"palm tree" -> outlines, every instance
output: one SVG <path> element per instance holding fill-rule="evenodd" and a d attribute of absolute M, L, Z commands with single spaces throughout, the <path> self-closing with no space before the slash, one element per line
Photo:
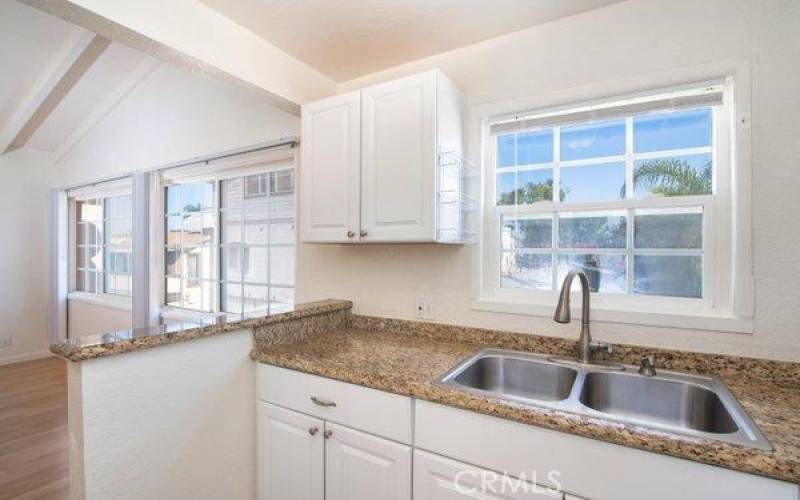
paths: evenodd
<path fill-rule="evenodd" d="M 501 193 L 497 205 L 531 204 L 541 201 L 553 201 L 553 180 L 549 179 L 544 182 L 529 182 L 514 191 Z M 566 188 L 562 187 L 559 191 L 562 201 L 570 191 Z"/>
<path fill-rule="evenodd" d="M 694 168 L 684 160 L 672 159 L 658 159 L 646 162 L 635 169 L 633 181 L 634 188 L 649 188 L 651 193 L 667 197 L 672 196 L 684 196 L 710 194 L 712 188 L 712 162 L 708 162 L 699 170 Z M 624 197 L 625 186 L 620 192 Z"/>

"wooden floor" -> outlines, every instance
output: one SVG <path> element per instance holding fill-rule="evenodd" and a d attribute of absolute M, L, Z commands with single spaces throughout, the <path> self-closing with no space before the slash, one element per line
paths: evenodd
<path fill-rule="evenodd" d="M 10 365 L 0 366 L 0 499 L 65 499 L 69 497 L 66 361 L 54 357 Z"/>

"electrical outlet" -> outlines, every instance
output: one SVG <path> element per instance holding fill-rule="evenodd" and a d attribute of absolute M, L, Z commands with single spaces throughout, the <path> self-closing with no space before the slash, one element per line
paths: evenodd
<path fill-rule="evenodd" d="M 421 319 L 433 319 L 433 306 L 431 301 L 420 299 L 416 300 L 416 309 L 415 307 L 416 318 Z"/>

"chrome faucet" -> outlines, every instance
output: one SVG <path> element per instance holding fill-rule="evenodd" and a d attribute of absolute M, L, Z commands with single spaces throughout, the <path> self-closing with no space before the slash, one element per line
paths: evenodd
<path fill-rule="evenodd" d="M 593 350 L 602 348 L 610 353 L 612 349 L 612 345 L 604 342 L 593 342 L 591 337 L 590 328 L 590 289 L 588 277 L 582 270 L 573 270 L 568 273 L 563 282 L 554 316 L 555 321 L 561 323 L 571 323 L 570 300 L 570 291 L 573 280 L 577 275 L 580 281 L 582 293 L 582 306 L 581 329 L 578 344 L 578 360 L 582 363 L 592 363 Z"/>

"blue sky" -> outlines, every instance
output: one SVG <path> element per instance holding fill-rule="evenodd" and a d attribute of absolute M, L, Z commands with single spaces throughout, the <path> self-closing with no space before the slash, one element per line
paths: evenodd
<path fill-rule="evenodd" d="M 710 146 L 712 138 L 711 107 L 692 110 L 654 114 L 635 117 L 633 121 L 633 147 L 635 153 L 647 153 L 677 149 Z M 562 161 L 583 160 L 625 154 L 625 120 L 613 120 L 561 128 L 560 153 Z M 562 168 L 562 187 L 570 189 L 565 201 L 577 202 L 600 201 L 619 199 L 620 190 L 624 184 L 624 163 L 606 163 L 592 166 Z M 497 136 L 497 167 L 506 167 L 548 163 L 553 161 L 553 129 Z M 497 194 L 513 191 L 529 182 L 545 182 L 553 176 L 552 168 L 534 171 L 520 171 L 516 180 L 513 173 L 497 174 Z M 701 169 L 710 159 L 710 155 L 680 156 L 695 169 Z M 647 196 L 647 192 L 637 192 L 637 196 Z"/>

